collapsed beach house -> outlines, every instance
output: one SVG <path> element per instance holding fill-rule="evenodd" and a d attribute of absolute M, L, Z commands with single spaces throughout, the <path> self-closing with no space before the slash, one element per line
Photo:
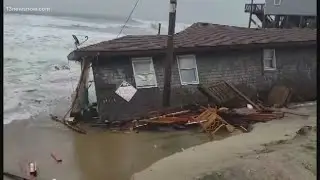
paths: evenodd
<path fill-rule="evenodd" d="M 207 103 L 209 99 L 197 90 L 198 85 L 209 85 L 220 80 L 224 80 L 233 84 L 244 84 L 257 92 L 267 91 L 276 84 L 284 84 L 294 89 L 295 94 L 305 100 L 316 98 L 316 66 L 317 62 L 316 43 L 316 29 L 254 29 L 206 23 L 196 23 L 174 35 L 174 51 L 175 59 L 172 65 L 171 96 L 171 107 L 178 107 L 186 104 Z M 162 108 L 162 98 L 164 82 L 164 64 L 166 57 L 166 35 L 141 35 L 137 36 L 130 35 L 92 45 L 75 50 L 68 55 L 68 59 L 81 62 L 82 72 L 82 77 L 86 77 L 91 66 L 93 72 L 99 117 L 101 121 L 117 121 L 133 119 L 151 111 L 156 111 Z M 121 86 L 132 86 L 133 96 L 127 99 L 120 97 L 116 91 Z M 88 78 L 80 78 L 78 97 L 87 96 Z M 74 112 L 78 112 L 82 109 L 87 107 L 88 100 L 84 98 L 78 98 L 81 102 Z"/>

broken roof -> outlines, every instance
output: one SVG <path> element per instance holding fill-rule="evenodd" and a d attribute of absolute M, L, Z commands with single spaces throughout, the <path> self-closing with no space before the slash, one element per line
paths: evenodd
<path fill-rule="evenodd" d="M 231 26 L 205 23 L 194 23 L 194 24 L 182 31 L 174 35 L 174 42 L 175 52 L 186 52 L 204 50 L 212 50 L 212 48 L 230 48 L 236 46 L 246 47 L 246 45 L 252 45 L 260 47 L 264 45 L 299 45 L 307 44 L 316 45 L 316 29 L 299 28 L 287 29 L 257 29 Z M 78 59 L 83 56 L 94 56 L 98 54 L 108 56 L 112 56 L 125 55 L 129 56 L 140 55 L 144 55 L 154 53 L 164 53 L 166 48 L 166 35 L 130 35 L 111 40 L 102 42 L 84 47 L 74 51 L 68 55 L 68 59 L 73 60 Z"/>

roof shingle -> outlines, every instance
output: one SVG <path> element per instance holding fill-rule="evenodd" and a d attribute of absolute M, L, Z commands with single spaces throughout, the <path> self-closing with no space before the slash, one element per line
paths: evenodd
<path fill-rule="evenodd" d="M 182 31 L 174 35 L 174 44 L 176 49 L 182 48 L 205 47 L 213 47 L 239 45 L 260 44 L 297 42 L 316 42 L 316 29 L 299 28 L 289 29 L 256 29 L 231 26 L 205 23 L 194 23 L 194 24 Z M 162 50 L 166 48 L 166 35 L 139 35 L 137 36 L 130 35 L 111 40 L 102 42 L 78 49 L 73 53 L 82 52 L 91 52 L 89 51 L 98 52 L 120 52 L 127 51 L 125 52 L 137 51 Z"/>

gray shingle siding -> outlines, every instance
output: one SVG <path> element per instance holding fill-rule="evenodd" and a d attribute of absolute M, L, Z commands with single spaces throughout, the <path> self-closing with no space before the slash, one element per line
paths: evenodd
<path fill-rule="evenodd" d="M 281 49 L 276 49 L 277 71 L 267 72 L 263 71 L 262 56 L 262 51 L 243 51 L 221 52 L 206 54 L 197 54 L 196 59 L 200 84 L 209 84 L 215 81 L 226 80 L 236 84 L 244 83 L 260 90 L 265 90 L 271 87 L 280 78 L 285 77 L 293 82 L 297 85 L 303 83 L 313 89 L 316 96 L 316 47 L 311 48 Z M 133 73 L 131 59 L 127 57 L 106 60 L 103 64 L 97 62 L 93 64 L 93 69 L 97 98 L 99 106 L 99 110 L 102 120 L 121 120 L 130 119 L 136 116 L 139 116 L 149 111 L 153 111 L 161 108 L 164 73 L 164 56 L 153 57 L 153 60 L 158 87 L 154 88 L 139 89 L 130 102 L 126 102 L 114 93 L 116 89 L 121 83 L 124 80 L 135 86 Z M 197 85 L 181 85 L 177 62 L 172 63 L 172 96 L 171 103 L 174 107 L 189 103 L 200 102 L 206 102 L 207 98 L 197 91 Z"/>

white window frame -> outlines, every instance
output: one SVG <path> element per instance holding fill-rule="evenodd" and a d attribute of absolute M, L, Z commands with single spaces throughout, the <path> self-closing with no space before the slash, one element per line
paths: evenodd
<path fill-rule="evenodd" d="M 155 72 L 155 70 L 152 57 L 141 57 L 137 58 L 132 58 L 131 60 L 132 64 L 133 72 L 134 77 L 136 86 L 137 89 L 150 88 L 158 87 L 157 78 Z M 149 86 L 139 86 L 137 85 L 137 81 L 136 77 L 137 73 L 136 74 L 134 63 L 136 63 L 137 62 L 149 62 L 151 67 L 153 68 L 153 74 L 155 78 L 155 85 Z"/>
<path fill-rule="evenodd" d="M 276 6 L 280 6 L 282 1 L 283 0 L 274 0 L 274 5 Z"/>
<path fill-rule="evenodd" d="M 276 64 L 277 64 L 276 60 L 276 56 L 275 49 L 263 49 L 263 64 L 264 70 L 268 71 L 269 70 L 276 70 Z M 273 53 L 272 61 L 273 67 L 266 67 L 265 60 L 265 52 L 267 51 L 272 51 Z"/>
<path fill-rule="evenodd" d="M 177 56 L 177 62 L 179 74 L 181 85 L 192 85 L 199 84 L 199 78 L 197 66 L 196 56 L 194 55 L 179 55 L 181 56 Z M 195 63 L 195 67 L 196 81 L 192 82 L 183 82 L 181 77 L 180 66 L 180 62 L 179 64 L 180 59 L 183 59 L 185 57 L 192 57 L 194 59 Z"/>

